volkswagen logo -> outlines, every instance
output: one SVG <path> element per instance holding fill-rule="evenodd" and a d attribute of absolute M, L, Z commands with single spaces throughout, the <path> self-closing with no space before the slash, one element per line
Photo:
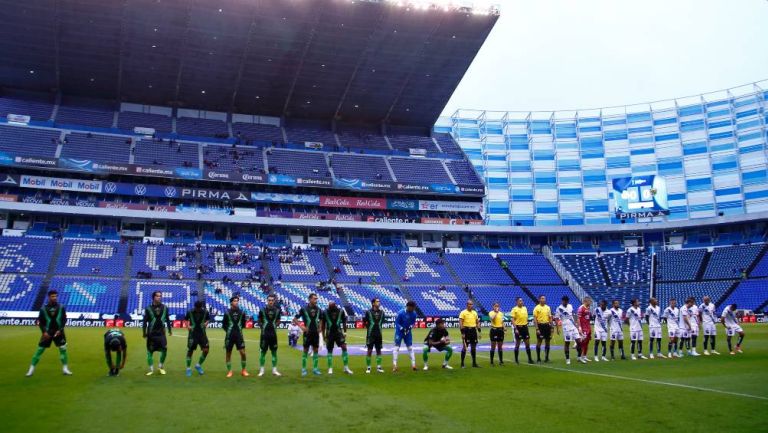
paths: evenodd
<path fill-rule="evenodd" d="M 147 190 L 145 185 L 139 184 L 140 185 L 136 185 L 134 189 L 136 195 L 142 196 L 146 194 Z"/>
<path fill-rule="evenodd" d="M 104 191 L 111 194 L 116 192 L 117 188 L 116 184 L 113 182 L 107 182 L 104 187 Z"/>
<path fill-rule="evenodd" d="M 164 191 L 166 197 L 170 197 L 168 198 L 175 197 L 177 193 L 177 192 L 176 188 L 171 186 L 167 186 Z"/>

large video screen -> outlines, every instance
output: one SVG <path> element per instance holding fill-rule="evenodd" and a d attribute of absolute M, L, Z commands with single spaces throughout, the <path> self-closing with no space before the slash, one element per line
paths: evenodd
<path fill-rule="evenodd" d="M 612 179 L 612 185 L 616 214 L 622 218 L 645 217 L 663 215 L 669 213 L 668 197 L 667 192 L 666 183 L 663 177 L 655 175 L 646 175 L 642 176 L 637 176 Z"/>

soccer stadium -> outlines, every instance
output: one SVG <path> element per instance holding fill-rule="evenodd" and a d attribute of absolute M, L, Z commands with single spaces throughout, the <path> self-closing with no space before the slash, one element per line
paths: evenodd
<path fill-rule="evenodd" d="M 189 432 L 234 429 L 242 431 L 622 431 L 765 431 L 768 393 L 768 80 L 699 90 L 699 94 L 670 93 L 662 100 L 575 110 L 565 94 L 552 110 L 516 110 L 452 105 L 495 37 L 515 19 L 526 19 L 517 2 L 414 0 L 77 0 L 2 2 L 0 39 L 0 313 L 2 432 L 70 431 Z M 487 88 L 518 90 L 543 83 L 505 81 L 501 65 Z M 552 53 L 544 40 L 522 41 L 538 48 L 542 62 Z M 703 46 L 715 35 L 698 35 Z"/>

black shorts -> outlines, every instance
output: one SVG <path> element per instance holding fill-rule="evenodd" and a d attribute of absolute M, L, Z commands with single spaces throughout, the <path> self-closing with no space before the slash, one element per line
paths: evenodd
<path fill-rule="evenodd" d="M 147 351 L 152 352 L 163 350 L 167 350 L 167 339 L 165 333 L 160 334 L 152 334 L 148 335 L 146 339 L 146 343 Z"/>
<path fill-rule="evenodd" d="M 526 325 L 518 325 L 520 326 L 515 326 L 516 334 L 517 339 L 524 340 L 526 340 L 530 338 L 528 326 Z"/>
<path fill-rule="evenodd" d="M 549 324 L 539 324 L 538 327 L 538 332 L 543 339 L 547 340 L 551 339 L 552 335 L 552 326 Z"/>
<path fill-rule="evenodd" d="M 326 344 L 329 355 L 332 352 L 334 347 L 343 347 L 346 343 L 344 334 L 340 332 L 335 332 L 333 333 L 329 333 L 326 338 Z"/>
<path fill-rule="evenodd" d="M 310 347 L 316 348 L 319 347 L 319 334 L 316 332 L 307 332 L 303 334 L 303 346 L 306 350 Z"/>
<path fill-rule="evenodd" d="M 245 350 L 245 344 L 244 339 L 242 334 L 234 334 L 225 339 L 225 350 L 230 353 L 234 347 L 238 350 Z"/>
<path fill-rule="evenodd" d="M 56 347 L 61 347 L 66 345 L 66 338 L 63 330 L 59 335 L 59 336 L 46 339 L 41 336 L 40 340 L 38 344 L 39 347 L 48 348 L 51 346 L 51 343 L 55 343 Z"/>
<path fill-rule="evenodd" d="M 489 335 L 491 343 L 492 342 L 503 342 L 505 337 L 504 328 L 498 327 L 491 327 Z"/>
<path fill-rule="evenodd" d="M 195 334 L 189 334 L 188 339 L 187 345 L 188 351 L 192 351 L 196 350 L 198 346 L 202 349 L 207 349 L 209 346 L 209 342 L 206 334 L 197 335 Z"/>
<path fill-rule="evenodd" d="M 477 344 L 478 340 L 478 335 L 477 328 L 463 328 L 462 331 L 462 335 L 463 339 L 466 344 Z"/>
<path fill-rule="evenodd" d="M 366 347 L 370 350 L 375 348 L 377 351 L 381 351 L 383 344 L 382 334 L 374 334 L 368 336 L 366 340 Z"/>
<path fill-rule="evenodd" d="M 260 351 L 265 352 L 268 350 L 272 351 L 276 351 L 278 346 L 277 336 L 274 332 L 266 333 L 262 332 L 260 339 Z"/>

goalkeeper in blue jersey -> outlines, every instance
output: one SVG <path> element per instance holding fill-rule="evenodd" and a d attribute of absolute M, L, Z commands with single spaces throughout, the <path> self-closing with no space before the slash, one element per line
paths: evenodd
<path fill-rule="evenodd" d="M 410 358 L 412 370 L 417 371 L 416 362 L 414 350 L 412 344 L 412 328 L 416 322 L 417 314 L 415 311 L 416 305 L 414 301 L 407 301 L 406 308 L 398 313 L 395 320 L 395 332 L 393 352 L 393 372 L 397 372 L 398 368 L 397 363 L 399 350 L 403 341 L 404 341 L 408 350 Z"/>

